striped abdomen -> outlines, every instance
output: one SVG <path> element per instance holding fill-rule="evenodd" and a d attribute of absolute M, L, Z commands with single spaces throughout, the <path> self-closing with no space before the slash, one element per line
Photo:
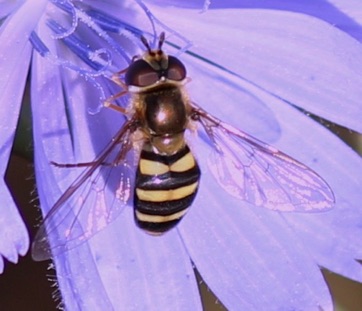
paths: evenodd
<path fill-rule="evenodd" d="M 171 155 L 162 155 L 143 149 L 140 155 L 140 159 L 136 176 L 136 180 L 134 200 L 135 214 L 135 219 L 138 226 L 150 233 L 160 234 L 174 227 L 182 218 L 193 201 L 197 192 L 200 175 L 200 170 L 197 163 L 188 146 L 186 146 L 175 154 Z"/>

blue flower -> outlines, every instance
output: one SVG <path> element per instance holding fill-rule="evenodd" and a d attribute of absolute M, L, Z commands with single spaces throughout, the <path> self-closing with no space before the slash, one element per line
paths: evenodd
<path fill-rule="evenodd" d="M 177 228 L 158 238 L 146 235 L 134 225 L 132 208 L 117 209 L 117 204 L 100 206 L 79 221 L 90 236 L 102 226 L 106 227 L 84 243 L 54 256 L 58 284 L 66 310 L 202 310 L 196 279 L 193 269 L 197 268 L 205 282 L 228 310 L 332 310 L 332 301 L 319 267 L 325 268 L 362 283 L 362 269 L 356 260 L 362 258 L 362 226 L 361 191 L 362 165 L 360 157 L 329 131 L 307 116 L 305 111 L 362 133 L 360 120 L 356 117 L 361 115 L 362 45 L 343 31 L 313 16 L 297 13 L 303 6 L 299 0 L 293 11 L 255 9 L 241 8 L 232 1 L 211 4 L 208 11 L 201 14 L 201 6 L 195 0 L 187 3 L 195 8 L 183 8 L 179 1 L 150 1 L 145 4 L 139 1 L 87 1 L 77 2 L 40 0 L 5 4 L 0 36 L 7 45 L 1 48 L 0 59 L 3 76 L 0 80 L 2 101 L 1 113 L 7 122 L 0 133 L 2 163 L 7 163 L 29 63 L 31 61 L 31 88 L 37 185 L 43 213 L 47 214 L 54 203 L 84 169 L 80 168 L 59 169 L 49 162 L 70 163 L 87 162 L 95 158 L 125 121 L 123 115 L 100 106 L 107 97 L 120 91 L 109 79 L 113 73 L 125 68 L 133 56 L 140 52 L 140 33 L 151 39 L 156 32 L 167 31 L 166 52 L 177 55 L 185 64 L 192 80 L 187 86 L 192 100 L 223 120 L 277 147 L 314 169 L 328 181 L 336 196 L 335 208 L 325 213 L 281 213 L 253 206 L 228 195 L 213 178 L 204 160 L 210 154 L 210 147 L 202 142 L 193 145 L 203 173 L 199 193 L 190 211 Z M 0 227 L 1 237 L 0 252 L 5 257 L 16 262 L 17 253 L 24 254 L 28 246 L 28 238 L 6 187 L 0 188 L 8 204 L 1 205 L 4 222 Z M 110 224 L 102 217 L 110 205 L 120 215 Z M 107 188 L 98 192 L 109 200 L 114 199 L 114 193 Z M 72 211 L 65 210 L 63 216 L 67 219 Z M 120 106 L 128 100 L 124 97 L 119 100 Z"/>
<path fill-rule="evenodd" d="M 3 21 L 1 27 L 1 41 L 3 44 L 0 55 L 1 69 L 2 73 L 0 78 L 1 100 L 0 115 L 2 120 L 0 127 L 0 146 L 1 174 L 4 177 L 12 145 L 18 119 L 22 97 L 32 50 L 31 45 L 28 40 L 31 30 L 37 25 L 36 14 L 33 19 L 25 19 L 21 9 L 9 19 L 3 20 L 10 12 L 19 8 L 21 2 L 1 3 L 0 17 Z M 0 206 L 0 272 L 2 272 L 4 267 L 3 257 L 15 264 L 18 260 L 18 255 L 23 255 L 27 252 L 29 245 L 29 238 L 25 227 L 3 178 L 2 177 L 0 188 L 1 205 Z M 38 5 L 34 5 L 34 14 Z"/>

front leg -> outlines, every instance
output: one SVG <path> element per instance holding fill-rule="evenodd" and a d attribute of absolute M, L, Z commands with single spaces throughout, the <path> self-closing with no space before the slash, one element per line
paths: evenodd
<path fill-rule="evenodd" d="M 104 101 L 103 106 L 107 108 L 110 108 L 123 114 L 127 114 L 127 112 L 126 108 L 121 107 L 113 103 L 115 100 L 127 94 L 128 92 L 128 88 L 126 84 L 120 79 L 120 75 L 124 73 L 129 69 L 127 68 L 126 68 L 112 75 L 111 80 L 116 84 L 120 86 L 123 90 L 120 92 L 116 94 L 111 96 Z"/>

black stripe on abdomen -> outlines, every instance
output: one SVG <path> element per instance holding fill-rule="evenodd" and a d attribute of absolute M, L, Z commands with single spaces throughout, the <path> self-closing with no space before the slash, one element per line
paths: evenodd
<path fill-rule="evenodd" d="M 141 201 L 136 199 L 135 204 L 136 202 L 135 216 L 136 222 L 139 227 L 151 233 L 161 233 L 165 232 L 169 230 L 177 224 L 182 218 L 186 214 L 187 210 L 192 203 L 196 195 L 196 191 L 192 194 L 182 199 L 172 201 L 158 202 Z"/>
<path fill-rule="evenodd" d="M 168 230 L 175 226 L 185 214 L 195 198 L 197 192 L 200 175 L 200 171 L 196 161 L 187 146 L 175 154 L 171 156 L 155 154 L 149 151 L 142 151 L 140 157 L 140 163 L 137 170 L 134 200 L 135 214 L 135 219 L 138 226 L 150 233 L 159 234 Z"/>

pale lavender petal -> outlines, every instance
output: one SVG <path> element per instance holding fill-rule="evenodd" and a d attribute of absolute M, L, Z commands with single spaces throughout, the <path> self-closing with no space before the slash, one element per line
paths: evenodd
<path fill-rule="evenodd" d="M 188 227 L 182 232 L 191 256 L 206 281 L 222 302 L 229 308 L 239 306 L 243 302 L 246 309 L 262 308 L 261 296 L 271 303 L 274 298 L 272 289 L 266 289 L 269 283 L 268 278 L 273 279 L 275 272 L 281 288 L 292 288 L 297 285 L 304 289 L 301 295 L 293 298 L 296 305 L 318 309 L 319 304 L 327 310 L 331 308 L 329 295 L 316 263 L 360 281 L 361 268 L 354 262 L 354 258 L 359 258 L 360 254 L 359 248 L 360 225 L 358 221 L 360 213 L 358 204 L 361 200 L 358 189 L 362 177 L 360 158 L 352 151 L 335 137 L 330 132 L 287 105 L 283 100 L 254 85 L 247 86 L 248 82 L 239 82 L 256 97 L 261 98 L 272 107 L 276 118 L 282 126 L 281 137 L 276 146 L 315 169 L 329 182 L 336 193 L 337 203 L 334 212 L 309 215 L 296 214 L 280 215 L 293 223 L 292 230 L 302 237 L 303 243 L 292 240 L 298 238 L 291 233 L 284 232 L 290 226 L 281 220 L 278 226 L 274 227 L 271 234 L 265 234 L 257 240 L 256 232 L 268 231 L 273 226 L 267 222 L 277 216 L 268 216 L 263 224 L 265 211 L 249 207 L 255 209 L 256 217 L 243 210 L 243 203 L 232 201 L 213 184 L 205 166 L 204 168 L 200 195 L 181 227 Z M 209 79 L 200 73 L 193 78 L 189 86 L 198 104 L 207 109 L 217 111 L 223 115 L 225 103 L 220 104 L 217 93 L 223 90 L 228 94 L 228 90 L 219 83 L 215 98 L 201 94 L 208 94 L 210 87 Z M 195 42 L 209 41 L 204 46 L 220 45 L 216 38 L 222 38 L 221 46 L 234 46 L 243 41 L 242 37 L 234 40 L 226 35 L 232 28 L 213 28 L 208 24 L 208 35 L 202 33 L 201 23 L 188 31 L 191 38 L 201 36 Z M 349 64 L 361 47 L 337 30 L 335 40 L 345 43 L 346 52 L 352 55 L 347 61 L 339 58 L 340 66 L 344 68 L 346 74 L 358 78 L 360 70 L 360 57 L 354 58 L 354 65 Z M 252 290 L 243 297 L 230 292 L 230 288 L 242 288 L 242 282 L 256 281 L 241 268 L 247 265 L 252 272 L 265 269 L 266 273 L 265 284 L 261 281 L 256 287 L 265 289 L 254 296 Z M 337 114 L 339 105 L 347 107 L 341 95 L 331 108 L 329 102 L 319 101 L 321 96 L 329 98 L 329 84 L 324 81 L 324 92 L 318 90 L 312 97 L 324 116 L 328 109 Z M 233 59 L 233 66 L 240 58 L 241 47 L 228 50 L 227 57 L 216 48 L 202 51 L 211 55 L 210 60 L 216 59 L 227 67 L 226 61 Z M 272 264 L 273 256 L 263 248 L 272 244 L 280 253 L 285 252 L 291 257 L 295 256 L 296 260 L 285 263 L 281 257 L 281 266 L 266 267 Z M 356 83 L 351 90 L 354 101 L 347 106 L 359 114 L 361 107 L 358 100 L 359 88 Z M 347 108 L 341 116 L 348 125 L 358 125 L 354 114 Z M 242 258 L 249 255 L 255 257 L 239 264 L 236 259 L 230 265 L 222 265 L 228 258 Z M 304 263 L 308 267 L 304 273 L 312 275 L 308 278 L 301 280 L 296 273 Z M 208 267 L 199 251 L 206 248 L 211 256 L 207 258 L 209 264 L 216 263 Z M 236 277 L 225 279 L 231 274 L 228 269 L 245 274 L 243 279 Z M 183 59 L 187 65 L 197 63 L 201 65 L 199 61 L 185 55 Z M 288 84 L 278 81 L 281 92 L 287 93 Z M 279 301 L 272 305 L 271 309 L 279 310 L 281 305 L 286 306 L 284 302 Z M 197 153 L 201 163 L 208 154 L 205 150 Z M 270 56 L 275 63 L 281 63 L 275 50 Z M 331 240 L 338 237 L 337 249 L 333 252 Z M 306 251 L 304 247 L 308 247 L 308 239 L 312 238 L 314 233 L 315 240 L 310 242 L 311 252 Z M 324 228 L 326 235 L 321 238 L 317 234 L 319 228 Z M 217 209 L 221 209 L 211 222 L 207 221 Z M 236 74 L 244 68 L 240 64 L 237 70 L 229 70 Z M 285 245 L 281 245 L 286 234 L 290 240 Z M 235 123 L 236 115 L 224 120 Z M 190 21 L 181 18 L 180 24 L 187 25 Z M 338 218 L 340 222 L 338 229 L 333 231 Z M 348 246 L 349 241 L 354 241 L 355 247 Z M 248 219 L 256 228 L 249 228 Z M 216 265 L 220 274 L 215 277 Z M 234 107 L 237 111 L 238 103 L 236 98 Z M 302 32 L 308 32 L 308 27 L 304 27 Z M 191 237 L 201 237 L 195 242 Z M 249 20 L 249 26 L 257 23 Z M 309 70 L 298 68 L 307 74 Z M 255 248 L 254 252 L 250 255 L 250 248 Z M 227 287 L 228 291 L 224 290 L 227 284 L 235 284 Z M 169 23 L 175 25 L 178 21 L 173 22 L 169 19 Z M 255 65 L 253 70 L 263 68 Z M 291 298 L 284 295 L 281 300 Z M 304 55 L 297 55 L 304 61 Z M 244 241 L 242 237 L 247 237 L 249 241 Z M 241 125 L 244 117 L 240 115 Z M 224 78 L 227 73 L 219 74 Z M 328 72 L 332 71 L 336 68 L 331 67 Z M 340 85 L 340 76 L 336 76 Z M 202 49 L 199 44 L 195 49 Z M 308 257 L 315 252 L 315 257 Z M 357 219 L 353 221 L 353 213 Z M 230 21 L 236 21 L 229 16 Z M 202 147 L 198 144 L 196 150 Z M 332 73 L 328 78 L 332 80 Z M 202 88 L 202 81 L 206 82 Z M 285 68 L 292 65 L 288 63 Z M 179 17 L 184 15 L 179 12 Z M 264 33 L 259 29 L 259 34 Z M 309 83 L 304 83 L 306 88 Z M 317 291 L 322 291 L 314 296 Z M 347 206 L 347 214 L 344 214 Z M 207 235 L 211 241 L 207 241 Z"/>
<path fill-rule="evenodd" d="M 52 63 L 48 60 L 43 58 L 38 54 L 34 54 L 31 84 L 32 90 L 32 107 L 34 138 L 35 156 L 35 168 L 38 187 L 37 188 L 44 213 L 46 213 L 61 193 L 60 187 L 64 187 L 64 179 L 70 172 L 66 170 L 54 170 L 50 165 L 50 160 L 57 159 L 67 161 L 72 159 L 71 141 L 67 121 L 67 117 L 65 111 L 60 74 L 60 68 Z M 55 258 L 55 263 L 62 293 L 65 296 L 73 294 L 72 284 L 72 280 L 67 272 L 61 263 L 61 259 Z M 80 310 L 79 302 L 74 299 L 66 302 L 68 310 Z M 87 274 L 93 274 L 94 267 L 89 268 L 83 261 L 84 256 L 78 255 L 81 261 L 84 269 L 88 270 Z M 94 297 L 100 299 L 99 306 L 107 309 L 108 305 L 102 305 L 101 292 L 98 288 L 98 296 Z M 94 295 L 94 292 L 90 290 L 90 295 Z"/>
<path fill-rule="evenodd" d="M 318 264 L 357 280 L 361 280 L 361 270 L 353 260 L 361 255 L 359 238 L 361 231 L 358 187 L 362 176 L 360 160 L 352 151 L 326 130 L 292 107 L 290 103 L 360 131 L 361 126 L 355 116 L 361 113 L 360 96 L 361 48 L 357 42 L 326 24 L 309 17 L 291 13 L 244 10 L 225 11 L 211 10 L 201 15 L 196 11 L 155 8 L 154 13 L 195 43 L 192 51 L 203 58 L 188 54 L 181 55 L 193 80 L 187 85 L 194 100 L 201 106 L 236 126 L 268 141 L 274 141 L 275 145 L 313 168 L 329 182 L 336 193 L 337 203 L 335 211 L 314 215 L 280 214 L 252 206 L 228 196 L 216 183 L 205 165 L 210 149 L 202 140 L 194 145 L 203 173 L 199 196 L 178 229 L 158 238 L 147 236 L 136 228 L 132 218 L 132 207 L 126 208 L 118 219 L 87 242 L 55 258 L 59 284 L 68 310 L 113 310 L 168 310 L 172 304 L 172 309 L 202 310 L 190 259 L 196 266 L 206 282 L 228 309 L 263 310 L 267 304 L 269 310 L 294 309 L 309 310 L 332 309 L 331 299 Z M 78 174 L 80 170 L 57 169 L 48 165 L 51 160 L 66 163 L 92 160 L 124 121 L 124 116 L 105 109 L 96 114 L 90 114 L 88 109 L 103 99 L 99 90 L 78 75 L 52 65 L 37 55 L 34 59 L 34 72 L 32 77 L 34 128 L 36 151 L 36 165 L 39 193 L 44 212 L 48 210 L 66 187 Z M 149 22 L 142 14 L 127 14 L 128 22 L 150 28 Z M 104 9 L 110 14 L 117 3 L 111 1 Z M 62 57 L 72 60 L 72 55 L 63 49 Z M 172 31 L 166 41 L 172 42 L 175 37 Z M 42 37 L 49 37 L 43 28 L 39 32 Z M 108 90 L 105 82 L 101 81 L 99 85 Z M 329 239 L 339 239 L 333 245 Z M 166 49 L 172 50 L 172 46 L 166 44 Z"/>
<path fill-rule="evenodd" d="M 360 100 L 362 93 L 360 86 L 362 82 L 362 47 L 358 42 L 339 30 L 317 19 L 299 14 L 286 12 L 255 10 L 209 10 L 206 15 L 189 10 L 177 10 L 170 8 L 166 12 L 155 7 L 154 12 L 174 29 L 187 33 L 187 37 L 196 44 L 191 50 L 199 55 L 214 62 L 260 88 L 269 92 L 275 96 L 334 122 L 355 130 L 362 132 L 361 122 L 354 116 L 362 114 Z M 177 20 L 171 17 L 177 13 Z"/>
<path fill-rule="evenodd" d="M 276 146 L 314 169 L 326 179 L 335 192 L 337 201 L 336 206 L 331 212 L 316 214 L 281 214 L 290 224 L 303 243 L 301 249 L 293 249 L 280 245 L 275 246 L 279 251 L 289 253 L 289 256 L 296 256 L 296 264 L 308 260 L 312 266 L 317 264 L 356 280 L 360 281 L 362 276 L 362 268 L 354 259 L 361 258 L 361 214 L 360 203 L 362 198 L 359 189 L 362 179 L 362 165 L 359 156 L 326 129 L 271 95 L 254 89 L 252 94 L 273 106 L 274 115 L 281 126 L 281 136 Z M 226 283 L 235 282 L 235 288 L 242 287 L 242 284 L 236 285 L 240 279 L 220 283 L 214 279 L 215 267 L 208 269 L 204 263 L 197 264 L 200 256 L 198 251 L 207 245 L 213 252 L 209 262 L 214 258 L 216 266 L 228 260 L 222 256 L 226 251 L 223 247 L 229 243 L 232 235 L 241 244 L 237 244 L 241 248 L 228 246 L 228 258 L 234 253 L 249 254 L 251 245 L 256 249 L 254 256 L 264 257 L 267 266 L 274 255 L 264 249 L 261 241 L 253 241 L 253 236 L 249 236 L 251 229 L 243 223 L 243 219 L 249 220 L 255 227 L 253 233 L 260 231 L 271 230 L 268 221 L 278 216 L 273 215 L 263 216 L 267 212 L 241 202 L 232 201 L 213 184 L 211 175 L 203 165 L 201 193 L 181 227 L 187 224 L 187 228 L 182 232 L 192 257 L 203 277 L 222 302 L 230 307 L 238 305 L 242 299 L 251 299 L 253 309 L 258 300 L 250 293 L 245 296 L 236 297 L 222 290 Z M 272 229 L 272 234 L 265 234 L 263 238 L 266 244 L 275 245 L 280 233 L 283 238 L 286 223 L 281 222 L 279 227 Z M 282 276 L 283 271 L 294 268 L 281 263 L 282 267 L 273 267 L 270 271 L 280 271 L 278 279 L 287 289 L 292 286 L 288 282 L 293 280 Z M 306 279 L 302 281 L 294 280 L 295 284 L 301 284 L 314 292 L 322 289 L 313 286 L 322 286 L 320 276 L 315 275 L 319 282 Z M 197 75 L 201 82 L 193 81 L 201 95 L 209 89 L 208 79 L 202 75 Z M 328 307 L 328 294 L 325 292 L 314 297 L 298 296 L 306 301 L 326 302 Z M 193 241 L 189 236 L 200 236 L 201 233 L 212 237 L 201 245 L 193 245 L 199 241 Z M 200 94 L 198 104 L 207 107 L 218 103 L 209 96 L 205 102 Z M 200 164 L 205 163 L 206 151 L 199 150 L 200 145 L 195 144 Z M 256 271 L 261 264 L 259 260 L 248 260 L 251 271 Z M 247 208 L 253 209 L 260 219 L 265 219 L 265 224 L 252 216 L 241 214 L 239 219 L 239 213 L 251 213 Z M 217 207 L 221 210 L 213 221 L 207 221 Z M 220 267 L 218 279 L 222 279 L 220 275 L 227 275 L 231 273 Z M 250 244 L 241 245 L 246 235 Z M 243 279 L 246 282 L 254 279 L 245 275 Z M 317 271 L 310 265 L 306 270 Z M 296 238 L 293 234 L 288 233 L 290 239 Z M 264 288 L 263 295 L 268 295 L 268 290 Z M 301 259 L 307 254 L 313 257 Z M 200 228 L 199 223 L 208 222 Z M 290 240 L 291 245 L 300 245 Z M 241 269 L 236 262 L 235 269 Z M 268 285 L 267 278 L 271 276 L 263 277 Z M 202 87 L 202 80 L 207 82 Z M 235 123 L 233 116 L 229 119 Z M 204 198 L 200 197 L 205 190 Z M 230 236 L 224 237 L 228 231 Z M 202 209 L 195 215 L 197 209 Z M 251 307 L 245 304 L 246 309 Z M 303 247 L 311 249 L 306 251 Z M 301 269 L 294 267 L 295 271 Z M 267 285 L 257 284 L 262 287 Z M 274 306 L 277 311 L 279 306 Z M 239 105 L 235 104 L 235 110 Z M 254 268 L 252 262 L 256 262 Z"/>
<path fill-rule="evenodd" d="M 287 1 L 281 0 L 242 0 L 244 1 L 234 0 L 223 1 L 221 0 L 212 0 L 209 5 L 209 10 L 217 9 L 234 8 L 246 9 L 250 8 L 255 9 L 263 9 L 285 11 L 300 13 L 316 17 L 327 22 L 332 25 L 346 32 L 361 42 L 362 40 L 362 30 L 361 26 L 357 21 L 357 17 L 360 6 L 358 0 L 351 1 L 335 0 L 326 1 L 324 0 L 315 0 L 311 1 L 307 0 L 291 0 Z M 162 3 L 162 5 L 170 4 L 182 7 L 184 6 L 183 1 L 171 0 L 158 0 L 158 3 Z"/>
<path fill-rule="evenodd" d="M 98 270 L 102 277 L 104 285 L 115 309 L 120 310 L 169 310 L 169 308 L 183 310 L 202 310 L 197 284 L 190 259 L 184 248 L 183 244 L 175 230 L 164 236 L 155 238 L 146 234 L 134 225 L 132 207 L 129 207 L 113 224 L 93 238 L 90 242 L 94 251 L 94 257 L 97 263 Z M 143 299 L 138 299 L 140 294 Z"/>
<path fill-rule="evenodd" d="M 17 0 L 15 1 L 6 1 L 8 2 L 2 1 L 0 4 L 0 19 L 5 17 L 13 12 L 14 12 L 23 4 L 24 0 Z"/>
<path fill-rule="evenodd" d="M 0 29 L 0 40 L 3 44 L 0 50 L 0 65 L 2 72 L 0 79 L 0 102 L 2 103 L 0 107 L 1 122 L 0 137 L 0 171 L 2 176 L 4 176 L 12 146 L 15 131 L 17 122 L 31 54 L 31 49 L 28 37 L 32 29 L 36 26 L 38 19 L 44 8 L 44 1 L 40 1 L 35 6 L 30 3 L 25 4 L 11 16 L 5 20 Z M 0 195 L 2 199 L 0 207 L 0 254 L 13 262 L 17 262 L 18 258 L 18 254 L 25 255 L 29 245 L 29 238 L 24 224 L 19 214 L 9 191 L 2 179 L 0 187 Z M 28 19 L 29 10 L 35 15 Z M 1 257 L 1 268 L 3 259 Z"/>
<path fill-rule="evenodd" d="M 278 214 L 252 206 L 236 200 L 224 194 L 213 180 L 207 169 L 203 166 L 203 178 L 199 195 L 191 210 L 181 225 L 180 229 L 191 258 L 197 267 L 202 277 L 221 302 L 230 310 L 264 310 L 267 304 L 269 310 L 292 310 L 297 306 L 302 310 L 317 310 L 321 307 L 326 310 L 331 310 L 331 301 L 327 287 L 318 267 L 288 226 Z"/>
<path fill-rule="evenodd" d="M 186 86 L 190 92 L 192 101 L 202 105 L 209 112 L 216 115 L 221 119 L 227 119 L 230 124 L 247 132 L 252 135 L 263 139 L 270 142 L 275 141 L 280 137 L 280 127 L 269 104 L 263 96 L 259 96 L 258 89 L 253 85 L 244 81 L 240 81 L 240 79 L 234 75 L 225 73 L 220 75 L 220 69 L 211 64 L 208 64 L 194 57 L 184 54 L 180 58 L 187 66 L 187 72 L 192 81 Z M 205 96 L 205 88 L 206 86 L 213 89 L 211 96 Z M 171 50 L 170 53 L 175 52 Z"/>
<path fill-rule="evenodd" d="M 307 248 L 311 248 L 310 252 L 315 258 L 319 265 L 358 281 L 362 280 L 362 267 L 354 260 L 362 258 L 362 241 L 360 237 L 362 233 L 362 212 L 360 203 L 362 199 L 360 188 L 362 181 L 362 163 L 360 157 L 338 138 L 330 134 L 328 130 L 285 105 L 276 104 L 274 111 L 282 126 L 282 136 L 277 146 L 313 168 L 325 178 L 332 188 L 336 197 L 336 207 L 327 213 L 307 214 L 285 214 L 284 216 L 293 226 Z M 284 119 L 286 115 L 294 121 L 291 123 Z"/>
<path fill-rule="evenodd" d="M 134 226 L 132 207 L 129 207 L 114 223 L 85 243 L 74 249 L 55 257 L 58 281 L 67 309 L 72 310 L 166 310 L 171 304 L 174 309 L 195 310 L 202 310 L 192 265 L 181 241 L 175 232 L 167 237 L 157 239 L 148 236 Z M 93 159 L 87 157 L 97 153 L 104 143 L 110 140 L 115 129 L 123 122 L 124 118 L 116 112 L 104 109 L 99 114 L 91 115 L 87 110 L 90 101 L 100 100 L 98 91 L 86 83 L 75 73 L 59 69 L 37 55 L 33 64 L 35 69 L 32 78 L 33 102 L 38 103 L 33 106 L 36 160 L 38 187 L 39 194 L 44 210 L 48 209 L 61 192 L 79 170 L 58 169 L 49 167 L 49 160 L 69 163 L 73 157 L 72 152 L 76 152 L 76 161 Z M 73 145 L 71 144 L 69 124 L 72 124 Z M 87 122 L 92 125 L 90 133 L 84 129 L 88 127 Z M 68 111 L 64 112 L 66 102 Z M 143 299 L 138 299 L 141 293 Z M 66 120 L 69 112 L 70 119 Z M 41 34 L 45 36 L 43 29 Z"/>
<path fill-rule="evenodd" d="M 290 227 L 283 219 L 283 214 L 273 213 L 230 198 L 215 182 L 205 163 L 210 151 L 209 147 L 201 148 L 202 144 L 195 144 L 196 154 L 202 167 L 202 177 L 199 195 L 191 210 L 181 225 L 183 236 L 191 257 L 195 263 L 204 279 L 223 304 L 230 309 L 236 308 L 241 305 L 246 309 L 262 309 L 267 302 L 270 310 L 280 310 L 280 306 L 288 306 L 292 309 L 293 304 L 305 309 L 318 310 L 318 306 L 322 306 L 327 310 L 331 308 L 329 294 L 316 263 L 293 233 Z M 295 132 L 296 128 L 286 128 L 283 121 L 281 144 L 282 149 L 288 152 L 291 141 L 301 135 Z M 307 157 L 308 153 L 308 146 L 301 145 L 298 139 L 299 149 L 307 151 L 302 156 L 297 154 L 291 154 L 309 165 L 313 160 Z M 312 155 L 317 159 L 323 159 L 325 155 L 322 149 L 319 154 Z M 273 100 L 272 96 L 264 93 L 264 100 Z M 302 114 L 297 113 L 303 122 L 305 118 Z M 200 88 L 199 84 L 199 90 L 205 92 L 208 87 Z M 272 102 L 283 107 L 283 102 Z M 277 116 L 279 121 L 283 118 L 278 112 Z M 280 300 L 275 300 L 276 291 Z M 310 147 L 315 152 L 315 144 Z M 256 91 L 255 95 L 263 96 Z M 201 81 L 205 78 L 200 74 Z M 211 103 L 207 102 L 205 106 Z"/>
<path fill-rule="evenodd" d="M 308 143 L 313 148 L 310 152 L 314 158 L 303 162 L 312 165 L 314 161 L 321 175 L 327 180 L 334 191 L 336 198 L 336 207 L 327 213 L 315 214 L 289 214 L 284 217 L 293 225 L 306 247 L 310 248 L 310 252 L 315 258 L 319 265 L 357 281 L 362 282 L 362 271 L 361 266 L 356 260 L 362 258 L 362 241 L 360 237 L 362 233 L 362 212 L 360 203 L 362 199 L 362 195 L 360 190 L 362 171 L 361 158 L 340 140 L 330 134 L 324 129 L 312 122 L 308 124 L 292 112 L 280 106 L 282 109 L 278 109 L 281 116 L 287 114 L 293 118 L 293 128 L 303 128 L 303 133 L 293 133 L 296 140 L 294 144 L 299 146 L 302 155 L 309 150 L 300 144 Z M 293 142 L 285 142 L 285 146 L 293 147 Z"/>
<path fill-rule="evenodd" d="M 180 0 L 148 0 L 144 2 L 146 2 L 149 4 L 157 4 L 155 5 L 170 7 L 175 6 L 180 8 L 197 9 L 200 13 L 202 9 L 207 6 L 208 2 L 209 3 L 213 6 L 215 1 L 195 0 L 184 1 Z M 223 1 L 227 3 L 231 1 Z"/>
<path fill-rule="evenodd" d="M 361 5 L 360 1 L 356 0 L 326 0 L 335 6 L 337 8 L 361 25 L 362 25 L 362 14 Z"/>
<path fill-rule="evenodd" d="M 321 126 L 306 118 L 300 113 L 269 96 L 269 100 L 279 109 L 273 110 L 282 125 L 281 138 L 277 146 L 315 169 L 326 178 L 336 192 L 337 202 L 335 209 L 328 213 L 312 214 L 279 214 L 287 219 L 304 244 L 291 240 L 296 238 L 292 232 L 285 234 L 287 224 L 279 220 L 279 225 L 273 228 L 270 223 L 277 215 L 246 204 L 242 202 L 232 201 L 213 183 L 211 174 L 207 170 L 206 165 L 202 167 L 203 174 L 200 197 L 180 227 L 187 226 L 182 232 L 191 256 L 206 281 L 222 302 L 227 306 L 237 306 L 244 298 L 256 308 L 259 295 L 254 296 L 250 293 L 239 297 L 232 294 L 227 286 L 228 291 L 223 291 L 223 286 L 232 283 L 236 289 L 246 286 L 238 282 L 253 282 L 253 278 L 247 275 L 220 283 L 221 275 L 230 275 L 230 258 L 242 258 L 250 253 L 250 248 L 254 248 L 253 256 L 263 257 L 266 263 L 249 258 L 247 267 L 243 263 L 232 262 L 233 267 L 238 271 L 250 270 L 256 272 L 262 266 L 267 268 L 274 255 L 280 258 L 280 266 L 272 268 L 273 273 L 262 277 L 266 284 L 256 284 L 263 289 L 263 296 L 272 295 L 268 298 L 273 302 L 273 291 L 264 287 L 268 285 L 268 277 L 273 278 L 274 273 L 280 273 L 277 278 L 282 287 L 289 288 L 297 285 L 301 288 L 310 288 L 302 295 L 296 295 L 307 304 L 316 301 L 315 307 L 316 311 L 318 303 L 326 302 L 328 307 L 327 291 L 314 297 L 308 297 L 308 293 L 322 290 L 319 286 L 323 287 L 321 277 L 317 275 L 316 263 L 356 280 L 360 280 L 362 268 L 353 260 L 361 257 L 361 229 L 360 218 L 361 211 L 359 205 L 361 195 L 358 188 L 361 183 L 362 170 L 360 158 L 338 139 Z M 302 281 L 295 280 L 287 274 L 283 278 L 283 273 L 289 269 L 295 269 L 293 275 L 301 269 L 283 263 L 284 255 L 280 257 L 280 253 L 296 257 L 295 265 L 309 263 L 306 273 L 314 273 L 319 282 L 307 278 Z M 208 263 L 218 265 L 219 275 L 214 278 L 215 267 L 198 261 L 204 258 L 198 253 L 206 247 L 213 252 L 208 258 Z M 196 153 L 201 164 L 206 162 L 202 155 L 207 156 L 207 151 L 198 150 L 201 146 L 197 144 Z M 264 249 L 264 244 L 274 245 L 276 251 L 272 253 Z M 277 241 L 286 236 L 290 239 L 285 245 L 278 245 Z M 261 241 L 253 240 L 258 231 L 269 232 L 259 237 Z M 285 115 L 289 116 L 294 122 L 282 121 Z M 213 220 L 209 220 L 215 209 L 219 211 Z M 280 304 L 270 306 L 278 311 Z M 200 238 L 203 233 L 210 238 Z M 301 248 L 291 249 L 292 244 Z M 222 262 L 227 262 L 226 267 L 221 266 Z M 196 242 L 191 237 L 200 237 Z M 255 210 L 256 216 L 248 209 Z M 304 302 L 299 300 L 297 306 Z M 294 286 L 288 283 L 295 281 Z M 243 241 L 246 236 L 249 241 Z M 308 252 L 304 248 L 311 248 Z M 233 257 L 233 253 L 240 254 Z M 245 304 L 246 309 L 251 307 Z M 252 230 L 249 226 L 255 226 Z"/>
<path fill-rule="evenodd" d="M 32 104 L 34 136 L 36 177 L 38 185 L 38 191 L 42 206 L 44 212 L 48 211 L 56 199 L 59 197 L 67 182 L 66 178 L 71 172 L 68 170 L 57 170 L 51 167 L 49 162 L 54 159 L 61 161 L 69 161 L 73 158 L 71 140 L 66 112 L 60 72 L 60 68 L 37 54 L 34 55 L 32 78 L 32 102 L 37 104 Z M 77 248 L 74 252 L 78 259 L 79 266 L 75 268 L 75 271 L 82 272 L 85 278 L 78 288 L 74 285 L 73 268 L 69 265 L 65 259 L 69 255 L 59 256 L 54 259 L 58 277 L 58 281 L 67 309 L 72 310 L 82 310 L 84 306 L 82 299 L 88 299 L 89 303 L 100 309 L 111 310 L 108 299 L 101 287 L 91 286 L 86 277 L 96 284 L 101 284 L 94 262 L 90 260 L 91 254 L 86 244 L 82 247 Z M 87 294 L 84 293 L 84 287 L 88 289 Z M 80 293 L 78 295 L 74 294 L 76 290 Z M 69 176 L 70 181 L 71 180 L 73 175 Z"/>

